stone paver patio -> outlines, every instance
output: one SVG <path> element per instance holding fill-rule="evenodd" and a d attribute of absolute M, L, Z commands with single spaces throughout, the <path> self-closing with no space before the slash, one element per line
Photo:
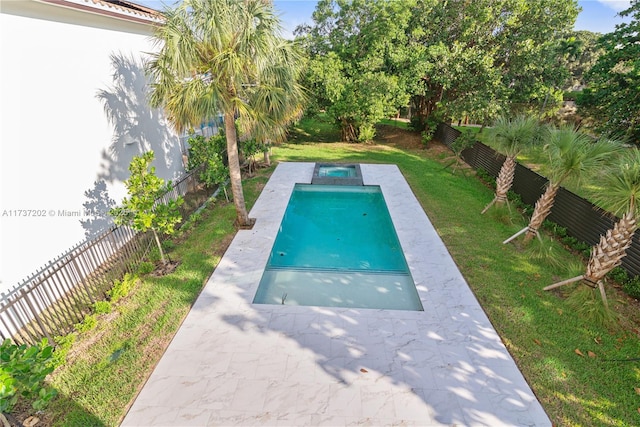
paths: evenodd
<path fill-rule="evenodd" d="M 257 220 L 253 229 L 239 231 L 176 335 L 123 421 L 122 426 L 219 426 L 246 425 L 285 426 L 407 425 L 424 426 L 458 425 L 479 426 L 551 426 L 550 421 L 478 303 L 396 165 L 360 165 L 365 185 L 380 184 L 424 308 L 424 312 L 251 304 L 295 182 L 311 182 L 314 163 L 280 163 L 250 213 Z"/>

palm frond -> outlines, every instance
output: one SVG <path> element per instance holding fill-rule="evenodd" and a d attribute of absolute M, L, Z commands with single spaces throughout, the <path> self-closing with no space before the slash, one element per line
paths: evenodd
<path fill-rule="evenodd" d="M 168 117 L 178 129 L 195 126 L 201 121 L 222 112 L 231 112 L 243 118 L 243 126 L 248 133 L 267 135 L 272 128 L 273 139 L 280 139 L 285 133 L 284 127 L 298 116 L 306 99 L 304 91 L 298 83 L 301 73 L 301 58 L 294 44 L 282 38 L 280 22 L 271 3 L 261 0 L 185 0 L 182 4 L 166 12 L 166 25 L 157 27 L 155 38 L 161 48 L 159 52 L 152 55 L 148 68 L 151 81 L 151 101 L 153 105 L 165 107 Z"/>
<path fill-rule="evenodd" d="M 521 115 L 514 118 L 509 118 L 505 116 L 500 116 L 495 122 L 490 131 L 491 136 L 497 144 L 498 150 L 507 156 L 517 156 L 526 145 L 535 143 L 538 124 L 537 120 L 533 117 Z"/>
<path fill-rule="evenodd" d="M 603 178 L 602 189 L 594 194 L 594 199 L 597 204 L 602 207 L 617 215 L 621 215 L 627 212 L 632 212 L 636 218 L 640 215 L 640 209 L 638 201 L 640 197 L 640 150 L 632 148 L 626 151 L 623 155 L 619 157 L 617 162 L 610 166 Z"/>
<path fill-rule="evenodd" d="M 547 142 L 544 147 L 549 159 L 550 168 L 549 181 L 560 184 L 568 179 L 579 185 L 584 178 L 597 172 L 621 152 L 622 145 L 609 141 L 595 141 L 589 136 L 570 126 L 563 126 L 556 128 L 551 128 L 547 133 Z"/>

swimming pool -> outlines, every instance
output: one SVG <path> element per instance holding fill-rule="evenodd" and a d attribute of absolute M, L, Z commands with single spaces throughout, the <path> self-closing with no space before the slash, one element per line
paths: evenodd
<path fill-rule="evenodd" d="M 355 166 L 341 166 L 335 165 L 333 166 L 320 166 L 318 175 L 322 177 L 326 176 L 337 177 L 355 177 L 356 175 Z"/>
<path fill-rule="evenodd" d="M 359 164 L 344 164 L 316 163 L 311 183 L 313 184 L 332 185 L 356 185 L 361 186 L 363 185 L 361 169 Z"/>
<path fill-rule="evenodd" d="M 261 280 L 253 302 L 261 304 L 278 304 L 411 310 L 422 310 L 422 306 L 387 208 L 380 186 L 357 186 L 296 184 L 292 193 Z"/>

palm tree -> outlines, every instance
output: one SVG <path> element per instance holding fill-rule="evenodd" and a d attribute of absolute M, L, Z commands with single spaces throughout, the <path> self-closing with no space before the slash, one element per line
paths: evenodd
<path fill-rule="evenodd" d="M 550 128 L 547 133 L 546 138 L 548 142 L 544 148 L 548 156 L 549 166 L 548 182 L 544 192 L 535 204 L 534 211 L 527 227 L 524 228 L 502 243 L 507 243 L 526 232 L 524 242 L 528 242 L 534 237 L 539 236 L 539 229 L 549 214 L 560 186 L 567 180 L 572 180 L 579 186 L 582 179 L 589 173 L 599 171 L 598 167 L 611 160 L 613 155 L 620 149 L 621 145 L 611 141 L 605 140 L 594 142 L 592 138 L 570 126 L 566 125 L 558 128 Z"/>
<path fill-rule="evenodd" d="M 621 216 L 612 229 L 608 230 L 605 235 L 601 236 L 598 244 L 592 248 L 585 274 L 545 287 L 545 291 L 571 283 L 582 280 L 588 285 L 594 287 L 599 287 L 603 302 L 607 307 L 607 301 L 603 283 L 603 279 L 611 270 L 620 265 L 632 240 L 634 233 L 637 228 L 637 221 L 640 215 L 640 170 L 640 151 L 634 148 L 629 150 L 610 170 L 606 175 L 600 191 L 596 196 L 596 203 L 606 207 L 613 213 Z"/>
<path fill-rule="evenodd" d="M 165 11 L 165 22 L 156 29 L 154 37 L 160 48 L 152 57 L 148 67 L 152 81 L 151 105 L 164 108 L 169 119 L 179 131 L 196 126 L 206 118 L 222 113 L 224 117 L 229 172 L 238 225 L 247 226 L 251 224 L 246 208 L 242 187 L 236 119 L 242 136 L 247 138 L 271 134 L 274 140 L 283 136 L 285 125 L 294 119 L 300 111 L 304 96 L 302 89 L 297 82 L 300 72 L 300 56 L 292 43 L 280 36 L 281 26 L 270 1 L 259 0 L 185 0 L 176 8 Z"/>
<path fill-rule="evenodd" d="M 483 210 L 480 214 L 484 214 L 493 204 L 500 205 L 507 203 L 507 194 L 512 185 L 514 177 L 517 157 L 527 145 L 534 143 L 537 126 L 537 121 L 530 117 L 524 116 L 520 116 L 510 119 L 504 116 L 500 116 L 496 121 L 490 131 L 490 135 L 494 140 L 497 146 L 497 150 L 505 155 L 506 158 L 500 170 L 496 183 L 496 190 L 494 198 Z"/>

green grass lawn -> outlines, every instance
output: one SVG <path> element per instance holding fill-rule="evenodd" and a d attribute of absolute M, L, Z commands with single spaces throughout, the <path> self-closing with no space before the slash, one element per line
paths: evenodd
<path fill-rule="evenodd" d="M 640 345 L 636 320 L 625 316 L 620 327 L 607 327 L 592 323 L 576 313 L 564 296 L 569 289 L 546 293 L 542 287 L 575 275 L 571 267 L 584 261 L 552 242 L 547 250 L 555 256 L 556 262 L 534 257 L 531 251 L 501 242 L 523 226 L 526 222 L 515 214 L 510 217 L 479 213 L 494 195 L 472 174 L 454 174 L 444 167 L 434 149 L 402 149 L 395 145 L 373 144 L 347 144 L 336 142 L 340 134 L 328 123 L 307 119 L 292 130 L 291 143 L 273 148 L 273 163 L 291 161 L 333 161 L 397 164 L 488 316 L 555 425 L 568 426 L 621 426 L 640 425 L 640 395 L 635 391 L 640 385 L 640 361 L 619 361 L 640 357 Z M 67 364 L 54 375 L 53 384 L 61 393 L 47 411 L 54 426 L 115 426 L 120 421 L 223 254 L 235 231 L 232 224 L 236 212 L 231 204 L 217 203 L 208 207 L 188 233 L 177 240 L 169 256 L 182 261 L 176 272 L 160 278 L 144 276 L 134 291 L 94 330 L 79 337 Z M 252 205 L 272 171 L 273 167 L 259 170 L 259 176 L 244 181 L 247 202 Z M 637 306 L 609 287 L 610 303 L 625 315 L 637 312 Z"/>
<path fill-rule="evenodd" d="M 452 127 L 462 132 L 468 132 L 477 134 L 481 134 L 481 131 L 484 132 L 483 128 L 479 126 L 461 126 L 453 125 Z"/>
<path fill-rule="evenodd" d="M 388 119 L 384 119 L 379 122 L 379 124 L 393 126 L 398 127 L 402 129 L 409 130 L 411 130 L 411 126 L 409 122 L 408 121 L 392 119 L 390 118 Z"/>

